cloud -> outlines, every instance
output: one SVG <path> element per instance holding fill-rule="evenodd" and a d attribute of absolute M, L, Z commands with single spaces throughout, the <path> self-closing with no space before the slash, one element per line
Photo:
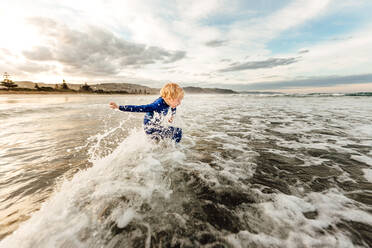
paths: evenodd
<path fill-rule="evenodd" d="M 39 61 L 49 60 L 58 62 L 64 65 L 64 71 L 72 74 L 95 75 L 104 75 L 117 74 L 124 68 L 139 68 L 147 64 L 164 63 L 172 63 L 182 59 L 186 56 L 186 51 L 171 51 L 163 48 L 152 46 L 146 46 L 142 44 L 127 41 L 114 35 L 113 33 L 98 27 L 90 26 L 84 31 L 73 30 L 64 25 L 59 24 L 53 20 L 46 18 L 31 18 L 30 22 L 44 31 L 41 33 L 47 41 L 45 45 L 35 47 L 31 50 L 23 51 L 23 55 L 30 60 Z"/>
<path fill-rule="evenodd" d="M 306 49 L 304 50 L 302 50 L 298 51 L 298 54 L 302 54 L 307 53 L 310 51 Z"/>
<path fill-rule="evenodd" d="M 170 55 L 170 58 L 166 61 L 164 62 L 168 63 L 171 63 L 182 59 L 185 58 L 186 54 L 186 52 L 184 51 L 177 51 Z"/>
<path fill-rule="evenodd" d="M 55 67 L 54 65 L 48 65 L 36 63 L 28 62 L 26 62 L 26 63 L 18 65 L 17 64 L 17 69 L 23 71 L 21 72 L 33 73 L 37 73 L 50 71 L 56 68 Z"/>
<path fill-rule="evenodd" d="M 23 55 L 27 58 L 31 60 L 37 60 L 41 61 L 48 60 L 52 60 L 54 59 L 53 55 L 49 49 L 48 47 L 43 46 L 39 46 L 37 47 L 33 47 L 35 48 L 31 51 L 23 51 Z"/>
<path fill-rule="evenodd" d="M 231 5 L 225 4 L 230 2 L 231 1 L 221 0 L 206 0 L 202 1 L 194 0 L 186 0 L 182 1 L 177 1 L 179 12 L 182 16 L 184 18 L 192 20 L 199 20 L 205 18 L 214 14 L 221 13 L 228 11 L 229 11 L 229 6 L 233 5 L 232 4 L 232 3 L 229 4 Z"/>
<path fill-rule="evenodd" d="M 230 59 L 220 59 L 220 62 L 230 62 L 232 60 Z"/>
<path fill-rule="evenodd" d="M 230 59 L 220 59 L 220 62 L 230 62 L 232 60 Z"/>
<path fill-rule="evenodd" d="M 195 76 L 212 76 L 211 73 L 194 73 L 196 74 L 192 74 Z"/>
<path fill-rule="evenodd" d="M 349 40 L 353 38 L 353 36 L 348 36 L 344 37 L 335 37 L 330 40 L 337 41 L 342 41 Z"/>
<path fill-rule="evenodd" d="M 240 64 L 240 62 L 233 62 L 228 65 L 232 66 L 235 66 Z"/>
<path fill-rule="evenodd" d="M 32 18 L 28 18 L 27 21 L 28 23 L 33 25 L 38 28 L 39 31 L 45 35 L 51 36 L 54 35 L 58 35 L 58 30 L 59 24 L 54 20 L 49 18 L 39 17 L 30 17 Z"/>
<path fill-rule="evenodd" d="M 278 66 L 287 65 L 292 64 L 298 62 L 297 58 L 269 58 L 269 59 L 261 61 L 254 61 L 243 63 L 233 64 L 233 66 L 228 67 L 224 69 L 219 70 L 219 72 L 239 71 L 244 70 L 250 70 L 266 68 L 272 68 Z"/>
<path fill-rule="evenodd" d="M 17 1 L 3 1 L 0 5 L 7 15 L 0 15 L 0 25 L 3 31 L 13 35 L 0 39 L 0 68 L 14 75 L 19 75 L 24 72 L 32 81 L 32 76 L 39 79 L 58 80 L 67 73 L 69 78 L 80 82 L 86 78 L 97 80 L 106 80 L 118 77 L 140 77 L 139 82 L 178 80 L 185 82 L 201 82 L 206 84 L 215 84 L 219 82 L 236 85 L 252 83 L 272 83 L 299 82 L 312 75 L 322 76 L 333 75 L 347 75 L 369 73 L 371 68 L 372 38 L 370 22 L 366 19 L 348 31 L 341 28 L 327 32 L 327 39 L 317 39 L 318 32 L 310 33 L 315 39 L 308 39 L 303 43 L 301 32 L 314 28 L 322 30 L 322 23 L 326 20 L 338 21 L 340 17 L 343 23 L 360 20 L 371 4 L 366 1 L 345 0 L 347 4 L 332 0 L 290 0 L 280 1 L 270 0 L 258 5 L 254 0 L 241 1 L 212 0 L 200 1 L 195 0 L 175 1 L 156 0 L 152 1 L 140 0 L 136 1 L 122 0 L 94 0 L 88 5 L 74 1 L 50 1 L 46 5 L 43 0 L 35 2 L 24 2 L 23 8 L 18 8 Z M 271 50 L 273 39 L 289 34 L 296 43 L 291 49 Z M 30 16 L 47 16 L 51 18 L 37 18 L 25 19 Z M 11 15 L 16 22 L 7 23 Z M 56 65 L 55 69 L 42 66 L 46 65 Z M 212 79 L 202 73 L 212 73 Z M 34 63 L 27 68 L 27 61 Z M 173 70 L 175 74 L 170 74 L 167 70 Z M 40 71 L 33 75 L 29 71 Z M 11 55 L 4 53 L 10 51 Z"/>
<path fill-rule="evenodd" d="M 11 56 L 12 54 L 9 50 L 4 48 L 0 48 L 0 57 L 3 58 L 4 57 L 5 58 L 7 56 Z"/>
<path fill-rule="evenodd" d="M 205 43 L 206 46 L 213 47 L 217 47 L 226 45 L 228 41 L 226 40 L 212 40 L 210 41 Z"/>

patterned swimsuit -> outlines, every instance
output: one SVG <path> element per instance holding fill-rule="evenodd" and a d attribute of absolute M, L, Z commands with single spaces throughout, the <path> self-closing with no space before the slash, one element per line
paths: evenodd
<path fill-rule="evenodd" d="M 158 140 L 166 138 L 173 140 L 178 143 L 182 137 L 182 129 L 177 127 L 169 126 L 164 126 L 164 118 L 168 113 L 170 108 L 172 112 L 172 118 L 176 113 L 176 108 L 172 108 L 166 103 L 161 96 L 152 103 L 147 105 L 120 105 L 118 109 L 122 111 L 133 112 L 145 112 L 144 123 L 144 127 L 145 133 L 153 139 Z"/>

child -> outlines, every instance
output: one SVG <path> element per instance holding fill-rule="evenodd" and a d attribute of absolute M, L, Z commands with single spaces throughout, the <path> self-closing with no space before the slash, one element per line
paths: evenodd
<path fill-rule="evenodd" d="M 160 139 L 169 138 L 178 143 L 182 137 L 182 129 L 177 127 L 169 126 L 164 126 L 164 118 L 167 114 L 171 107 L 171 116 L 168 121 L 170 124 L 173 120 L 176 113 L 176 107 L 181 104 L 184 94 L 183 89 L 177 84 L 173 83 L 169 83 L 164 85 L 160 92 L 161 97 L 157 98 L 153 103 L 146 105 L 132 105 L 118 106 L 115 102 L 110 102 L 110 107 L 113 109 L 118 109 L 122 111 L 135 112 L 145 112 L 144 123 L 144 127 L 145 133 L 158 142 Z"/>

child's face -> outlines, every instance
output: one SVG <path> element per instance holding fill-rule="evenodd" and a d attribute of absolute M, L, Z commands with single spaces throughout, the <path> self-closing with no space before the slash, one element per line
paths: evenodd
<path fill-rule="evenodd" d="M 175 108 L 180 105 L 183 98 L 181 97 L 174 99 L 168 98 L 166 102 L 167 102 L 167 103 L 171 108 Z"/>

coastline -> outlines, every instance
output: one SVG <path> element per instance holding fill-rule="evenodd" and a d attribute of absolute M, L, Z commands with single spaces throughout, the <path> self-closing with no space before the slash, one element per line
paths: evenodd
<path fill-rule="evenodd" d="M 108 92 L 100 93 L 90 92 L 86 92 L 66 91 L 16 91 L 0 90 L 0 95 L 8 95 L 21 94 L 40 95 L 47 95 L 52 94 L 50 95 L 57 94 L 75 94 L 94 95 L 155 95 L 153 94 L 148 94 L 128 93 L 119 93 L 114 92 L 112 93 Z"/>
<path fill-rule="evenodd" d="M 0 95 L 18 95 L 22 94 L 37 95 L 42 95 L 71 94 L 98 95 L 156 95 L 160 94 L 156 91 L 157 92 L 150 92 L 145 94 L 137 93 L 123 93 L 112 91 L 113 92 L 108 91 L 102 92 L 98 92 L 76 91 L 47 91 L 25 90 L 1 90 L 0 88 Z M 212 94 L 240 94 L 236 92 L 232 93 L 228 92 L 229 93 L 213 92 L 190 92 L 186 91 L 187 94 L 195 95 Z"/>
<path fill-rule="evenodd" d="M 132 95 L 149 95 L 158 94 L 161 88 L 152 88 L 138 84 L 118 83 L 90 84 L 69 84 L 65 82 L 61 84 L 51 84 L 39 82 L 35 83 L 31 81 L 12 81 L 15 85 L 5 88 L 0 86 L 0 94 L 109 94 Z M 211 88 L 206 88 L 187 86 L 182 88 L 188 94 L 233 94 L 240 93 L 229 89 Z"/>

